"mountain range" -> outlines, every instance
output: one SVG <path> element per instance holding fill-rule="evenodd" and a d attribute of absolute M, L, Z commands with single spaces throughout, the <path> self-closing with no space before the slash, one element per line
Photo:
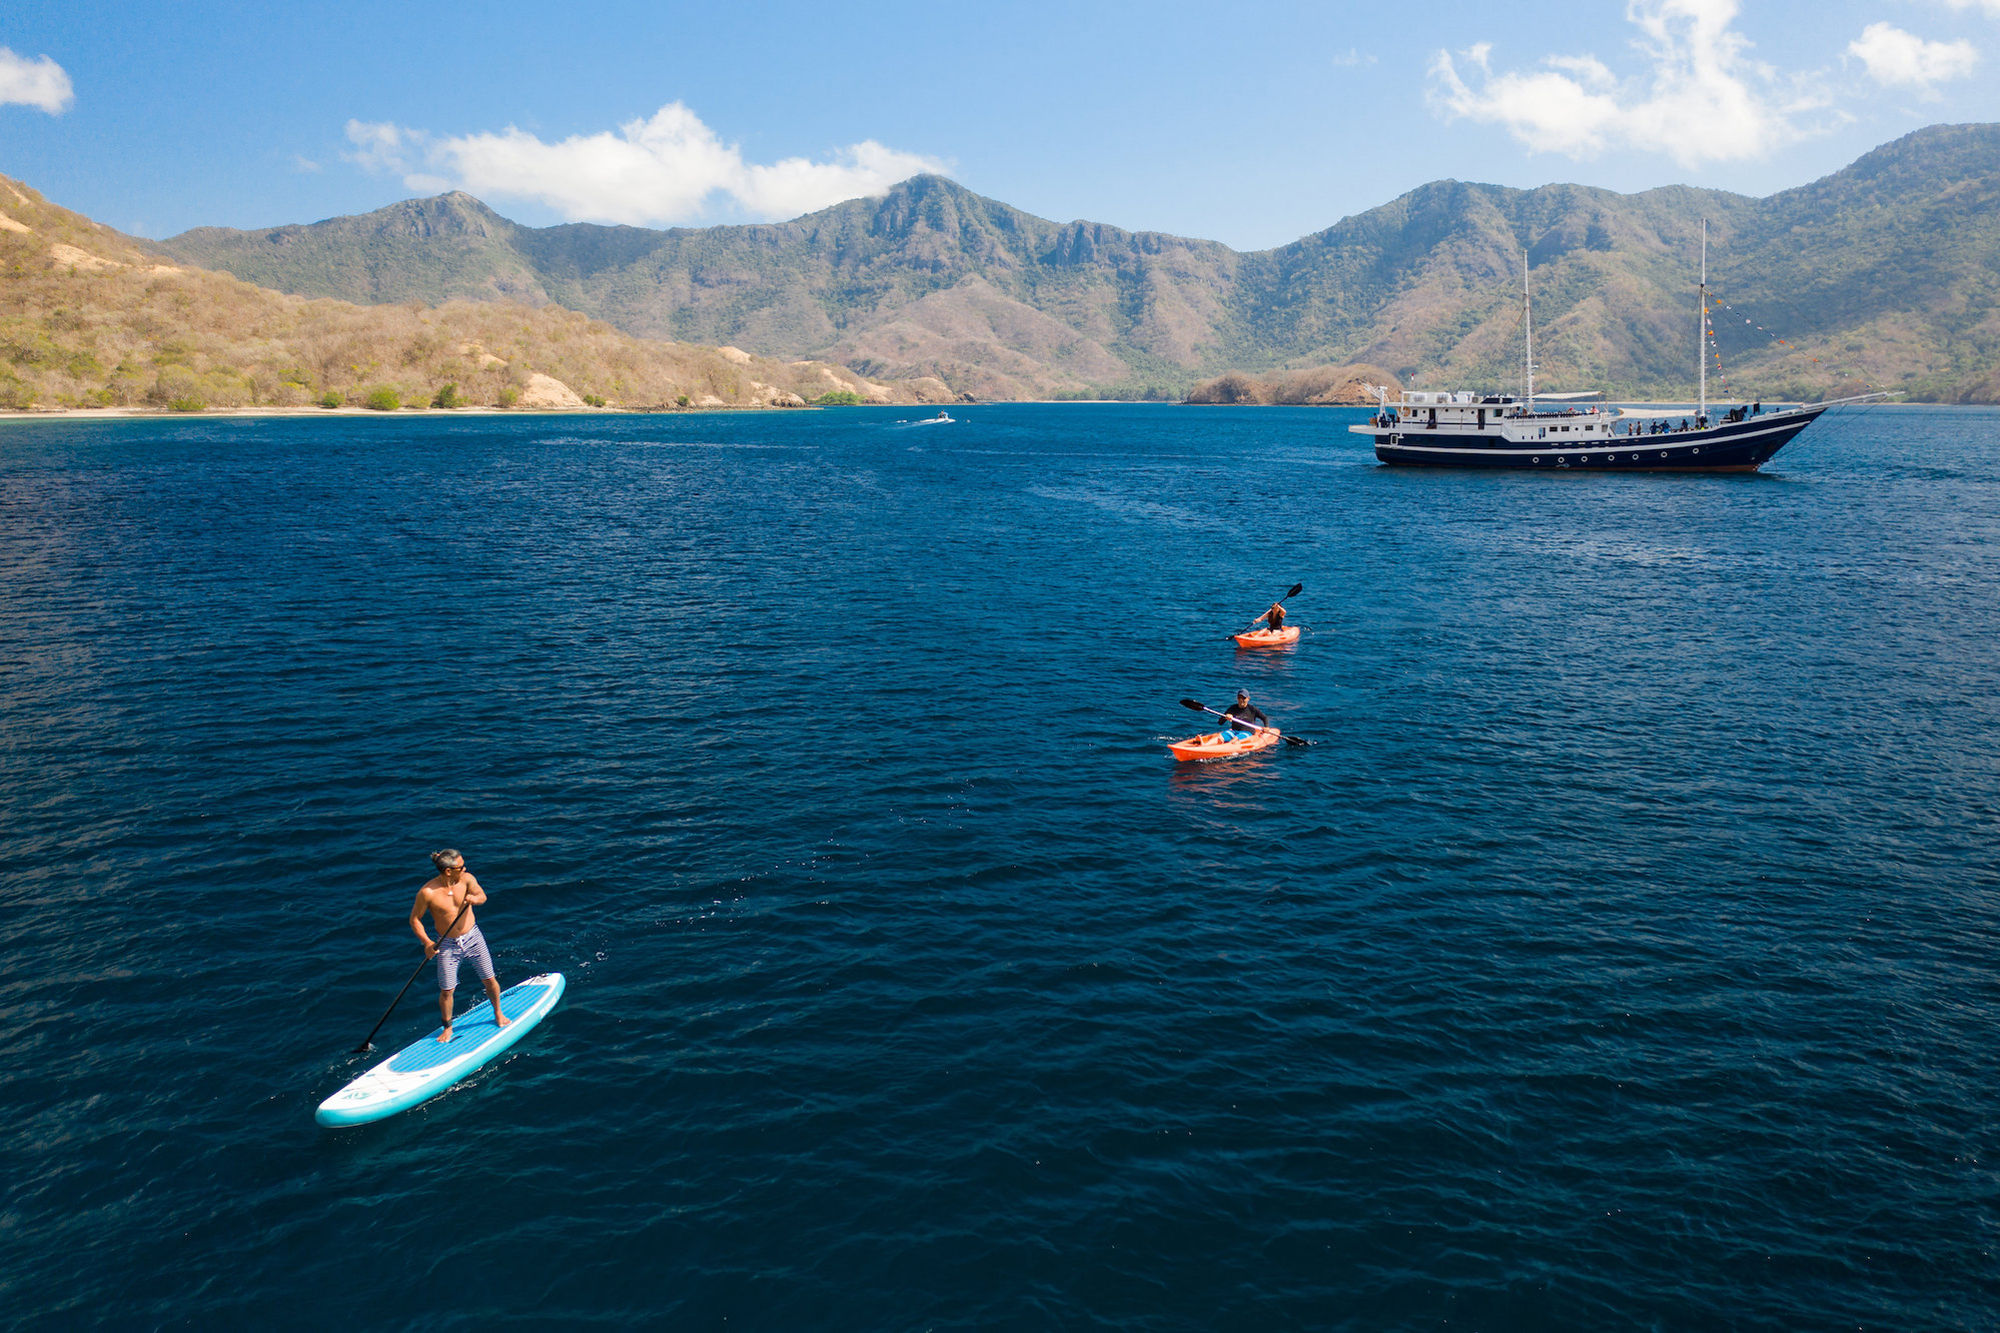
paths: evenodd
<path fill-rule="evenodd" d="M 260 230 L 196 229 L 157 244 L 166 255 L 285 292 L 362 303 L 496 301 L 567 306 L 641 338 L 733 345 L 764 357 L 835 362 L 883 380 L 931 377 L 977 397 L 1177 397 L 1217 373 L 1370 363 L 1420 387 L 1506 388 L 1520 380 L 1523 262 L 1533 292 L 1539 386 L 1669 398 L 1693 390 L 1700 232 L 1705 219 L 1717 334 L 1709 372 L 1731 391 L 1777 399 L 1888 387 L 1928 401 L 2000 399 L 2000 125 L 1932 126 L 1881 147 L 1821 181 L 1761 198 L 1681 186 L 1628 194 L 1567 183 L 1526 190 L 1448 180 L 1431 183 L 1284 247 L 1243 253 L 1216 242 L 1036 217 L 932 175 L 783 223 L 660 230 L 580 223 L 538 228 L 515 224 L 463 192 L 404 202 L 362 215 Z"/>
<path fill-rule="evenodd" d="M 25 184 L 0 176 L 0 410 L 83 409 L 201 411 L 216 408 L 383 411 L 469 407 L 582 409 L 587 406 L 640 408 L 802 406 L 810 402 L 940 403 L 954 401 L 953 392 L 936 379 L 877 384 L 823 361 L 758 358 L 740 349 L 641 339 L 559 306 L 467 301 L 366 305 L 286 294 L 221 273 L 172 262 L 153 245 L 50 203 Z"/>

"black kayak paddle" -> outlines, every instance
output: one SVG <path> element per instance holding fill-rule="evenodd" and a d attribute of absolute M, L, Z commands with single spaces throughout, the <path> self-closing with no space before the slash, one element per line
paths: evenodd
<path fill-rule="evenodd" d="M 1293 585 L 1282 597 L 1277 600 L 1277 605 L 1282 605 L 1284 601 L 1296 596 L 1302 592 L 1303 586 L 1302 582 Z M 1269 612 L 1265 612 L 1245 630 L 1237 633 L 1248 633 L 1254 631 L 1258 623 L 1264 621 Z M 1234 639 L 1236 634 L 1225 636 Z"/>
<path fill-rule="evenodd" d="M 1254 731 L 1276 730 L 1231 717 L 1228 714 L 1211 709 L 1198 701 L 1188 698 L 1179 701 L 1182 706 L 1192 710 L 1205 712 L 1230 721 L 1235 725 L 1249 728 Z M 1280 738 L 1288 745 L 1298 748 L 1307 748 L 1314 743 L 1303 738 L 1280 732 Z"/>

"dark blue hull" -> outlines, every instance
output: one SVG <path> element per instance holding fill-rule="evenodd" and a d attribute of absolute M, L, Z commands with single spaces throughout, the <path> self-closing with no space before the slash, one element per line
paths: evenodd
<path fill-rule="evenodd" d="M 1818 407 L 1762 414 L 1741 422 L 1713 425 L 1706 429 L 1620 437 L 1607 441 L 1551 447 L 1545 442 L 1516 445 L 1492 436 L 1450 439 L 1422 430 L 1402 430 L 1374 435 L 1377 458 L 1390 465 L 1486 468 L 1720 472 L 1757 470 L 1826 409 Z"/>

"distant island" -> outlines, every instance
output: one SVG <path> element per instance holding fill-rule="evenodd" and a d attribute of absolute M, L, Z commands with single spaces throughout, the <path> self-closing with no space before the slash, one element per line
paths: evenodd
<path fill-rule="evenodd" d="M 1250 405 L 1371 406 L 1377 401 L 1370 386 L 1382 387 L 1399 394 L 1402 388 L 1395 377 L 1376 365 L 1320 366 L 1258 375 L 1232 371 L 1190 389 L 1184 401 L 1194 405 L 1242 406 Z"/>
<path fill-rule="evenodd" d="M 1634 399 L 1678 399 L 1690 394 L 1697 229 L 1706 218 L 1722 365 L 1710 367 L 1712 391 L 1778 401 L 1890 388 L 1917 402 L 2000 403 L 2000 125 L 1921 129 L 1812 184 L 1762 199 L 1679 186 L 1628 195 L 1572 184 L 1525 190 L 1440 181 L 1286 246 L 1247 254 L 1210 241 L 1038 218 L 930 175 L 784 223 L 661 230 L 586 224 L 522 227 L 461 192 L 396 204 L 365 215 L 253 231 L 201 228 L 158 243 L 120 235 L 0 178 L 0 318 L 7 328 L 0 405 L 464 402 L 492 406 L 734 406 L 1101 397 L 1206 402 L 1361 402 L 1365 381 L 1401 387 L 1514 388 L 1519 375 L 1521 257 L 1534 287 L 1540 385 Z"/>

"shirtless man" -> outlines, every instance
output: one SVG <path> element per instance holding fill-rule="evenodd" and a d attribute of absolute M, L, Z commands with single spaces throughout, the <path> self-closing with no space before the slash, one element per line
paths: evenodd
<path fill-rule="evenodd" d="M 487 897 L 475 877 L 466 869 L 461 853 L 449 849 L 431 854 L 439 874 L 421 886 L 407 920 L 423 944 L 426 958 L 436 957 L 439 982 L 439 1006 L 443 1022 L 439 1042 L 452 1041 L 453 1004 L 459 963 L 470 961 L 493 1006 L 497 1026 L 510 1024 L 501 1007 L 501 990 L 486 942 L 477 926 L 472 906 L 486 903 Z M 440 937 L 433 942 L 421 918 L 428 910 Z"/>

